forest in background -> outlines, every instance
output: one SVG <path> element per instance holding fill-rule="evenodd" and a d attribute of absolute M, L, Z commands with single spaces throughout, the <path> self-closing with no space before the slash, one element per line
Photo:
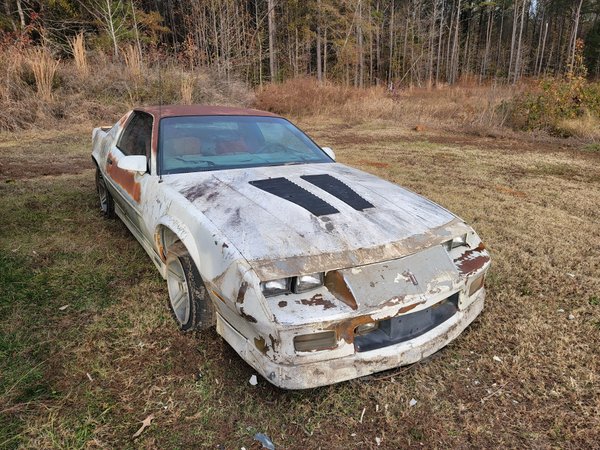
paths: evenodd
<path fill-rule="evenodd" d="M 519 130 L 542 130 L 561 137 L 575 136 L 596 141 L 600 139 L 600 0 L 286 0 L 0 0 L 0 130 L 13 130 L 38 126 L 53 126 L 65 120 L 111 121 L 125 110 L 140 104 L 177 103 L 208 103 L 249 105 L 285 114 L 333 115 L 343 120 L 375 118 L 396 120 L 410 127 L 423 124 L 451 129 L 487 129 L 507 127 Z"/>
<path fill-rule="evenodd" d="M 468 77 L 478 80 L 501 79 L 514 83 L 523 77 L 565 75 L 574 64 L 577 40 L 582 39 L 584 57 L 589 76 L 600 77 L 600 0 L 244 0 L 3 0 L 0 23 L 6 39 L 24 37 L 52 47 L 56 53 L 68 55 L 70 39 L 83 32 L 93 47 L 103 49 L 117 59 L 124 57 L 122 49 L 125 44 L 135 45 L 142 56 L 157 52 L 173 56 L 188 67 L 212 67 L 221 75 L 238 77 L 254 85 L 269 81 L 280 81 L 305 75 L 332 80 L 359 87 L 384 84 L 389 86 L 451 84 Z"/>

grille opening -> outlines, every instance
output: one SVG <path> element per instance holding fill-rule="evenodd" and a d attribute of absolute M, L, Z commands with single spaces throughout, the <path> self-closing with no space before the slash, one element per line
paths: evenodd
<path fill-rule="evenodd" d="M 415 338 L 433 329 L 452 317 L 458 310 L 458 306 L 459 292 L 423 310 L 379 321 L 376 329 L 368 333 L 355 336 L 354 341 L 355 348 L 357 352 L 363 352 L 377 349 L 407 341 Z"/>

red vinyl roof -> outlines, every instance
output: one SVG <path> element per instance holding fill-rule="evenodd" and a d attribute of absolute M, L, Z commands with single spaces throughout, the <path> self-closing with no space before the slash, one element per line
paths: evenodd
<path fill-rule="evenodd" d="M 134 110 L 146 112 L 156 117 L 193 116 L 242 116 L 258 116 L 281 117 L 269 112 L 245 108 L 221 106 L 197 105 L 163 105 L 161 106 L 151 106 L 135 108 Z"/>

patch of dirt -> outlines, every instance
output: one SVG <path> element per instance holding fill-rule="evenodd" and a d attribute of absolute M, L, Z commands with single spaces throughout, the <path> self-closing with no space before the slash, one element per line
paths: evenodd
<path fill-rule="evenodd" d="M 0 181 L 8 182 L 10 180 L 36 178 L 42 176 L 54 176 L 66 174 L 77 174 L 89 169 L 93 168 L 90 158 L 86 156 L 69 156 L 68 160 L 62 160 L 57 158 L 56 160 L 41 159 L 39 158 L 28 160 L 21 158 L 13 158 L 4 156 L 0 160 Z"/>
<path fill-rule="evenodd" d="M 364 160 L 359 160 L 359 163 L 369 166 L 379 168 L 385 168 L 389 167 L 389 164 L 387 163 L 374 161 Z"/>

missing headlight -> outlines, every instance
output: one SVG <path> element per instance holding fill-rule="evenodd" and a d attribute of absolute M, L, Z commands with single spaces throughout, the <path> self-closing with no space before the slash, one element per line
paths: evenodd
<path fill-rule="evenodd" d="M 452 239 L 447 241 L 442 244 L 449 253 L 452 249 L 457 248 L 463 246 L 468 246 L 467 239 L 467 234 L 463 234 L 465 235 L 458 236 Z"/>
<path fill-rule="evenodd" d="M 370 322 L 372 323 L 368 323 L 360 325 L 355 329 L 355 335 L 364 335 L 376 330 L 379 328 L 379 322 Z"/>

